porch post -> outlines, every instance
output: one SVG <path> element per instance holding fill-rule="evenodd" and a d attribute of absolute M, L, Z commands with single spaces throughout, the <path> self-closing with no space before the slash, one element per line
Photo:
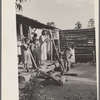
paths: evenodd
<path fill-rule="evenodd" d="M 21 23 L 20 25 L 20 35 L 22 40 L 24 36 L 23 33 L 23 27 Z"/>
<path fill-rule="evenodd" d="M 51 53 L 51 63 L 53 60 L 53 46 L 52 42 L 53 44 L 52 38 L 53 40 L 52 33 L 51 31 L 51 40 L 50 44 L 51 48 L 50 47 L 51 51 L 50 49 Z"/>

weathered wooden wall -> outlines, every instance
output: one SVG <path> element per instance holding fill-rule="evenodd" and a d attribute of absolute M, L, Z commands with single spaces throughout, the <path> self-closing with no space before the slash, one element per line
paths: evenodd
<path fill-rule="evenodd" d="M 60 45 L 61 51 L 64 51 L 66 45 L 68 45 L 75 44 L 77 48 L 76 47 L 75 54 L 76 58 L 76 62 L 83 62 L 94 61 L 92 60 L 96 58 L 92 58 L 96 56 L 93 56 L 93 50 L 95 53 L 95 28 L 90 28 L 92 29 L 86 29 L 72 30 L 60 30 L 59 35 L 60 33 Z"/>

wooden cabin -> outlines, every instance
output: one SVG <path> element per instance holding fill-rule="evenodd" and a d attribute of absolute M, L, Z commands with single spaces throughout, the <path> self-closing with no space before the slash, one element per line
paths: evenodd
<path fill-rule="evenodd" d="M 76 60 L 76 62 L 91 62 L 91 61 L 95 62 L 96 60 L 96 55 L 95 50 L 96 52 L 95 48 L 96 44 L 95 46 L 95 28 L 91 28 L 89 29 L 85 29 L 71 30 L 60 30 L 59 34 L 60 38 L 59 36 L 60 40 L 60 47 L 62 52 L 64 50 L 66 45 L 68 45 L 75 44 L 76 46 L 75 54 Z"/>
<path fill-rule="evenodd" d="M 16 17 L 16 24 L 17 28 L 16 26 L 17 31 L 16 29 L 17 33 L 17 39 L 21 38 L 26 37 L 29 35 L 31 36 L 32 32 L 31 33 L 31 29 L 37 30 L 38 29 L 43 30 L 44 29 L 48 30 L 53 31 L 58 28 L 51 26 L 49 26 L 38 21 L 24 16 L 20 15 L 17 14 Z M 53 44 L 51 40 L 49 44 L 50 44 L 49 47 L 50 45 L 49 49 L 51 49 L 46 52 L 51 56 L 49 58 L 48 56 L 49 60 L 53 60 Z M 52 31 L 51 35 L 52 37 L 54 33 Z"/>

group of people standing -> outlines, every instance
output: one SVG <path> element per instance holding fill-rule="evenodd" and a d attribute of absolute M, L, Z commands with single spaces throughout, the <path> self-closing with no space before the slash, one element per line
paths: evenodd
<path fill-rule="evenodd" d="M 38 68 L 39 66 L 40 65 L 42 61 L 46 61 L 47 59 L 47 51 L 49 44 L 47 44 L 49 40 L 50 42 L 50 38 L 47 34 L 47 31 L 45 30 L 43 30 L 40 37 L 38 38 L 40 39 L 37 39 L 37 35 L 35 32 L 32 37 L 28 36 L 22 39 L 19 39 L 18 44 L 18 54 L 19 62 L 18 62 L 19 64 L 22 63 L 24 64 L 24 69 L 28 72 L 29 72 L 29 68 L 28 66 L 31 62 L 32 66 L 32 68 L 36 68 L 36 64 Z M 72 66 L 73 68 L 73 63 L 75 63 L 75 45 L 72 44 L 70 47 L 66 46 L 65 48 L 63 62 L 64 62 L 63 65 L 64 65 L 63 68 L 65 72 L 69 71 Z M 59 55 L 59 59 L 63 58 L 62 57 L 62 55 Z"/>
<path fill-rule="evenodd" d="M 32 67 L 35 68 L 36 67 L 34 63 L 35 60 L 36 65 L 39 67 L 39 65 L 41 62 L 42 61 L 48 60 L 47 59 L 47 42 L 49 39 L 46 35 L 46 30 L 43 30 L 41 36 L 40 35 L 39 39 L 37 39 L 37 35 L 35 32 L 32 37 L 30 37 L 28 36 L 22 39 L 19 39 L 18 43 L 17 47 L 18 45 L 18 55 L 19 61 L 18 59 L 18 64 L 23 63 L 24 65 L 24 69 L 28 71 L 26 72 L 29 72 L 29 69 L 28 64 L 31 63 L 32 63 Z M 32 58 L 31 56 L 33 56 L 33 59 Z M 34 59 L 34 61 L 33 60 Z"/>

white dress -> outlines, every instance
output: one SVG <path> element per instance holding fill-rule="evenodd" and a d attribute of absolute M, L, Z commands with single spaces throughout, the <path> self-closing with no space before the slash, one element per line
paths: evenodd
<path fill-rule="evenodd" d="M 75 49 L 70 48 L 71 55 L 72 55 L 70 59 L 71 62 L 74 63 L 75 63 Z"/>
<path fill-rule="evenodd" d="M 46 43 L 45 39 L 46 41 L 46 36 L 41 35 L 40 38 L 40 42 L 41 46 L 40 44 L 41 48 L 41 60 L 47 60 L 47 47 Z"/>

